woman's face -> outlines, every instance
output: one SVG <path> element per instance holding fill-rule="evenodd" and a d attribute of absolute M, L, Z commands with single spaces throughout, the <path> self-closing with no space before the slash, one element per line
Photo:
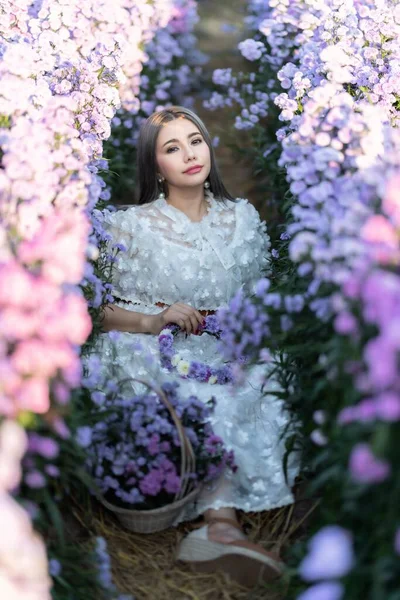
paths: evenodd
<path fill-rule="evenodd" d="M 157 138 L 156 151 L 156 157 L 158 168 L 158 174 L 164 177 L 169 185 L 178 188 L 202 185 L 209 175 L 211 167 L 211 160 L 209 147 L 196 125 L 186 118 L 179 118 L 165 124 L 161 129 Z"/>

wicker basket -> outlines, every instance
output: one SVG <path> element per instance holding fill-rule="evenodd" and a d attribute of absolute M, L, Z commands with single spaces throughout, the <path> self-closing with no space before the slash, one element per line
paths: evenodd
<path fill-rule="evenodd" d="M 156 387 L 141 379 L 132 378 L 128 381 L 136 381 L 146 386 L 154 391 L 169 411 L 177 430 L 180 441 L 181 455 L 180 475 L 181 477 L 181 487 L 175 495 L 173 502 L 165 506 L 156 509 L 148 510 L 139 510 L 122 508 L 109 502 L 102 496 L 98 496 L 99 501 L 108 509 L 113 512 L 124 527 L 131 531 L 138 533 L 152 533 L 166 529 L 172 526 L 175 521 L 181 514 L 186 504 L 194 501 L 200 492 L 202 486 L 198 485 L 193 490 L 193 484 L 186 475 L 195 471 L 196 461 L 191 442 L 187 437 L 181 422 L 174 409 L 162 389 Z"/>

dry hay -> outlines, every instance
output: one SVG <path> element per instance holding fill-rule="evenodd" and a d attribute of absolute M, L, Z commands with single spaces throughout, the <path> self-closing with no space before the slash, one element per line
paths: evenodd
<path fill-rule="evenodd" d="M 186 565 L 179 564 L 174 561 L 174 556 L 177 545 L 184 535 L 191 530 L 191 524 L 183 524 L 176 528 L 153 534 L 135 534 L 124 529 L 113 515 L 96 502 L 91 501 L 91 511 L 75 509 L 74 513 L 82 525 L 96 535 L 104 536 L 107 541 L 113 568 L 114 582 L 122 593 L 133 594 L 136 600 L 284 600 L 287 583 L 284 579 L 274 586 L 259 587 L 250 591 L 241 587 L 221 572 L 210 574 L 195 573 Z M 250 540 L 259 543 L 267 550 L 280 549 L 283 555 L 290 542 L 301 533 L 306 520 L 315 507 L 310 501 L 302 500 L 291 506 L 266 512 L 241 514 L 241 521 Z"/>

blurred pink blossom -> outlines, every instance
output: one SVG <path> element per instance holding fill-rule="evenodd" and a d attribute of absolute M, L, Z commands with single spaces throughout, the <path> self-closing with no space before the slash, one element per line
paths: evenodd
<path fill-rule="evenodd" d="M 358 443 L 352 450 L 349 463 L 349 469 L 352 477 L 357 483 L 366 484 L 379 483 L 385 480 L 390 475 L 391 469 L 389 464 L 385 461 L 376 458 L 372 452 L 369 445 L 365 443 Z"/>
<path fill-rule="evenodd" d="M 5 600 L 51 600 L 51 580 L 48 575 L 48 566 L 46 552 L 43 542 L 33 530 L 28 513 L 6 492 L 19 483 L 21 473 L 20 468 L 20 461 L 27 447 L 27 440 L 26 435 L 22 428 L 13 421 L 5 421 L 0 428 L 0 527 L 2 534 L 0 538 L 0 597 Z"/>
<path fill-rule="evenodd" d="M 368 242 L 371 246 L 367 249 L 371 255 L 378 263 L 385 264 L 399 260 L 400 256 L 399 247 L 399 237 L 395 228 L 384 215 L 375 214 L 368 219 L 361 230 L 361 238 Z"/>
<path fill-rule="evenodd" d="M 387 215 L 391 216 L 396 227 L 400 227 L 400 174 L 397 174 L 390 179 L 387 184 L 383 201 L 383 209 Z"/>

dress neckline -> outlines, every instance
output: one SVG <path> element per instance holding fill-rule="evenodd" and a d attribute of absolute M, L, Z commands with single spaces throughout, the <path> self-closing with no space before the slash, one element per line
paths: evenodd
<path fill-rule="evenodd" d="M 186 222 L 195 226 L 201 225 L 208 221 L 215 209 L 216 201 L 213 194 L 209 190 L 205 190 L 205 199 L 207 203 L 207 211 L 205 215 L 198 221 L 194 221 L 190 219 L 186 213 L 180 209 L 168 203 L 165 198 L 158 197 L 155 203 L 166 215 L 170 217 L 175 221 L 180 219 Z"/>

